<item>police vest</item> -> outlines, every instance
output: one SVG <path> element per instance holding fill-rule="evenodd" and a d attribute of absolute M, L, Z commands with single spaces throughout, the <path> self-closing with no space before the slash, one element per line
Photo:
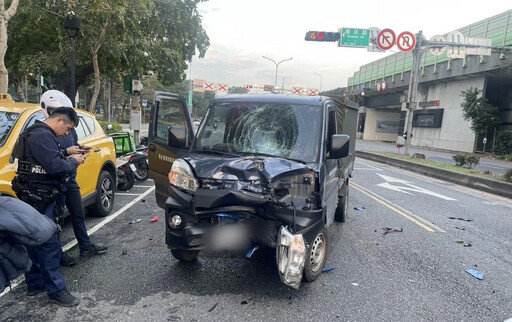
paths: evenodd
<path fill-rule="evenodd" d="M 34 159 L 28 161 L 25 152 L 27 145 L 26 143 L 30 132 L 38 128 L 44 128 L 48 129 L 48 126 L 43 123 L 37 122 L 25 129 L 19 137 L 13 150 L 13 156 L 18 159 L 18 167 L 16 172 L 22 180 L 35 183 L 41 183 L 52 186 L 59 187 L 64 181 L 65 177 L 57 177 L 49 175 L 43 167 Z"/>

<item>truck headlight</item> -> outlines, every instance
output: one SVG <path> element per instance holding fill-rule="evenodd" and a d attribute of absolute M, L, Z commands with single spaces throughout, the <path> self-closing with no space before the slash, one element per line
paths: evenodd
<path fill-rule="evenodd" d="M 195 192 L 197 190 L 198 184 L 190 167 L 187 162 L 182 159 L 176 159 L 173 163 L 170 172 L 168 176 L 170 184 L 180 189 L 191 192 Z"/>

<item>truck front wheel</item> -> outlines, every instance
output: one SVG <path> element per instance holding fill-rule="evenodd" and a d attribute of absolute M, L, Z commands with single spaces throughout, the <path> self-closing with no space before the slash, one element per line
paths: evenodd
<path fill-rule="evenodd" d="M 184 262 L 190 262 L 196 259 L 199 253 L 199 250 L 171 250 L 171 252 L 174 258 Z"/>
<path fill-rule="evenodd" d="M 324 227 L 316 236 L 310 244 L 307 250 L 307 254 L 305 263 L 304 268 L 304 273 L 303 275 L 306 282 L 312 282 L 316 280 L 321 274 L 326 261 L 328 252 L 329 240 L 327 229 Z"/>

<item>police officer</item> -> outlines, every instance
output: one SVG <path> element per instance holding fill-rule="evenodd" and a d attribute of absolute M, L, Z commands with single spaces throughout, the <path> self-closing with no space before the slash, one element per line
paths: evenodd
<path fill-rule="evenodd" d="M 55 221 L 55 201 L 66 189 L 65 180 L 76 171 L 77 167 L 84 162 L 83 154 L 74 154 L 68 157 L 63 156 L 56 139 L 68 134 L 69 130 L 78 125 L 78 116 L 72 108 L 61 107 L 54 110 L 53 114 L 43 122 L 38 121 L 27 129 L 20 137 L 14 154 L 18 159 L 18 166 L 17 175 L 13 181 L 13 189 L 20 199 L 30 204 L 40 212 Z M 46 291 L 51 302 L 64 306 L 73 306 L 79 304 L 79 299 L 69 293 L 66 287 L 66 283 L 59 271 L 59 265 L 61 253 L 61 247 L 58 235 L 56 232 L 48 241 L 41 245 L 30 247 L 27 250 L 30 258 L 34 264 L 25 275 L 28 296 L 33 296 Z"/>
<path fill-rule="evenodd" d="M 107 252 L 107 247 L 95 244 L 90 240 L 85 223 L 85 214 L 80 189 L 76 181 L 76 172 L 74 172 L 66 182 L 66 191 L 64 195 L 57 200 L 57 206 L 59 210 L 64 208 L 64 204 L 67 207 L 71 216 L 73 230 L 79 246 L 81 256 L 88 256 L 101 254 Z M 72 108 L 72 104 L 69 98 L 63 93 L 57 90 L 48 90 L 41 97 L 40 103 L 47 115 L 51 115 L 55 108 L 63 106 Z M 74 128 L 69 130 L 69 134 L 59 138 L 57 140 L 65 156 L 88 153 L 91 147 L 78 145 L 78 137 Z M 76 260 L 66 253 L 62 253 L 60 264 L 63 266 L 71 266 L 76 264 Z"/>

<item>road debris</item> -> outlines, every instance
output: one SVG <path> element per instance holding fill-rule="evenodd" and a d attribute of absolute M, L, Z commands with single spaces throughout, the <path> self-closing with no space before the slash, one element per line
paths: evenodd
<path fill-rule="evenodd" d="M 218 302 L 214 304 L 213 307 L 208 310 L 208 312 L 211 312 L 217 307 L 218 303 Z"/>
<path fill-rule="evenodd" d="M 463 227 L 456 227 L 458 226 L 454 227 L 459 230 L 465 230 L 465 228 Z"/>
<path fill-rule="evenodd" d="M 151 222 L 157 222 L 158 220 L 158 216 L 153 217 L 150 221 Z"/>
<path fill-rule="evenodd" d="M 395 232 L 403 232 L 403 228 L 401 227 L 394 228 L 388 227 L 384 227 L 382 228 L 384 231 L 383 235 L 390 234 L 388 233 Z"/>
<path fill-rule="evenodd" d="M 364 211 L 365 209 L 365 207 L 354 207 L 354 209 L 360 211 Z"/>
<path fill-rule="evenodd" d="M 241 302 L 241 305 L 245 305 L 249 303 L 248 302 L 244 300 L 244 301 Z"/>
<path fill-rule="evenodd" d="M 464 247 L 472 247 L 472 244 L 468 242 L 468 243 L 463 244 Z"/>
<path fill-rule="evenodd" d="M 453 221 L 453 219 L 458 220 L 469 222 L 470 222 L 474 221 L 471 219 L 467 219 L 459 217 L 448 217 L 448 219 L 452 219 Z"/>
<path fill-rule="evenodd" d="M 254 253 L 258 248 L 259 250 L 260 245 L 258 244 L 253 244 L 248 250 L 246 254 L 247 259 L 248 258 L 251 258 Z"/>
<path fill-rule="evenodd" d="M 142 219 L 138 218 L 140 219 L 131 220 L 133 221 L 129 222 L 129 224 L 134 224 L 138 223 L 142 221 Z"/>
<path fill-rule="evenodd" d="M 323 272 L 328 272 L 334 270 L 334 267 L 325 267 L 327 268 L 323 268 L 322 271 Z"/>
<path fill-rule="evenodd" d="M 485 274 L 484 273 L 483 271 L 478 271 L 473 269 L 469 269 L 465 271 L 474 277 L 480 280 L 482 280 L 483 279 Z"/>

